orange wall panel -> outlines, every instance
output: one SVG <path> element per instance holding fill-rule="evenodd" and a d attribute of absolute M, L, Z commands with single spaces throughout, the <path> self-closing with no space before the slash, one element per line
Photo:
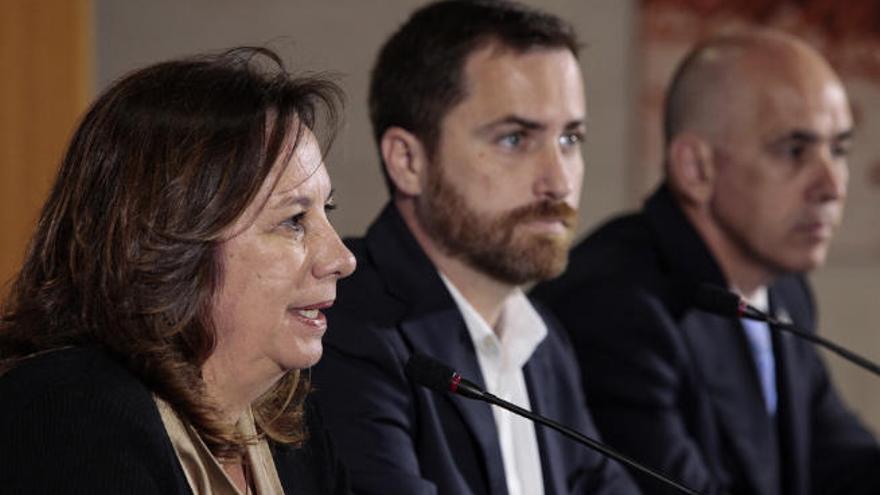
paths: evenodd
<path fill-rule="evenodd" d="M 3 0 L 0 4 L 0 294 L 5 294 L 9 280 L 15 273 L 21 261 L 41 206 L 53 179 L 61 156 L 78 118 L 83 111 L 91 95 L 92 81 L 92 6 L 90 0 Z"/>

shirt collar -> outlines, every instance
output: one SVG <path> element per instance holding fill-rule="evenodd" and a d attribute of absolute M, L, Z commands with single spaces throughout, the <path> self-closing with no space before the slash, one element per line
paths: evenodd
<path fill-rule="evenodd" d="M 759 287 L 750 298 L 744 298 L 749 305 L 766 313 L 769 308 L 769 299 L 767 287 Z M 736 287 L 732 287 L 731 290 L 738 294 L 743 294 Z"/>
<path fill-rule="evenodd" d="M 441 278 L 460 311 L 475 347 L 480 351 L 485 351 L 487 347 L 494 347 L 502 353 L 503 359 L 510 366 L 521 369 L 547 335 L 546 324 L 522 290 L 518 287 L 505 299 L 497 325 L 501 331 L 496 333 L 449 279 L 444 274 L 439 273 Z"/>

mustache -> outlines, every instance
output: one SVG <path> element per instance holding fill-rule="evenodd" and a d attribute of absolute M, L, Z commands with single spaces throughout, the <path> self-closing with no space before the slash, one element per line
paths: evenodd
<path fill-rule="evenodd" d="M 509 224 L 527 221 L 538 220 L 561 221 L 566 227 L 570 228 L 574 227 L 577 217 L 577 210 L 565 202 L 542 201 L 535 203 L 522 206 L 515 209 L 508 214 L 505 223 Z"/>

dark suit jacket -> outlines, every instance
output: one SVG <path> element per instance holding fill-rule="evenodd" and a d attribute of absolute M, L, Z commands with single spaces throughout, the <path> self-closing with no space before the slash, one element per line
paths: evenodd
<path fill-rule="evenodd" d="M 329 326 L 323 358 L 313 373 L 314 397 L 349 469 L 355 493 L 388 494 L 507 494 L 504 469 L 493 416 L 489 405 L 456 396 L 438 394 L 408 381 L 403 366 L 414 352 L 425 353 L 457 369 L 464 377 L 484 386 L 476 354 L 462 317 L 430 261 L 417 244 L 393 206 L 388 206 L 363 239 L 346 241 L 358 259 L 357 273 L 339 283 L 337 303 L 328 313 Z M 549 320 L 549 333 L 524 368 L 532 409 L 590 435 L 597 433 L 585 408 L 576 365 L 565 338 Z M 547 494 L 632 494 L 638 491 L 619 466 L 551 431 L 538 427 L 536 432 Z"/>
<path fill-rule="evenodd" d="M 809 344 L 789 335 L 773 335 L 779 403 L 775 422 L 766 412 L 751 351 L 740 322 L 693 309 L 687 292 L 694 282 L 728 286 L 710 252 L 664 187 L 648 200 L 643 212 L 613 220 L 591 235 L 573 251 L 569 268 L 561 278 L 535 289 L 534 295 L 548 304 L 569 331 L 583 371 L 583 380 L 598 427 L 608 442 L 705 493 L 771 494 L 880 493 L 880 459 L 876 442 L 842 404 L 817 353 Z M 815 323 L 811 293 L 802 277 L 783 277 L 769 288 L 771 312 L 790 318 L 797 326 L 813 330 Z M 668 493 L 647 480 L 638 479 L 646 493 Z"/>
<path fill-rule="evenodd" d="M 0 379 L 0 493 L 30 494 L 192 494 L 150 391 L 122 366 L 95 347 L 78 347 L 55 351 L 29 359 Z M 273 457 L 286 494 L 348 494 L 347 480 L 315 415 L 310 413 L 308 422 L 310 438 L 302 448 L 272 445 Z"/>

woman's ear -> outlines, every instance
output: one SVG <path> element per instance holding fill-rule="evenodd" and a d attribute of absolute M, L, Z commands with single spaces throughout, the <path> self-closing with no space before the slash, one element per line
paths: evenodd
<path fill-rule="evenodd" d="M 405 129 L 398 127 L 389 127 L 383 134 L 380 144 L 381 152 L 386 172 L 398 192 L 407 196 L 417 196 L 421 194 L 424 182 L 424 175 L 427 170 L 427 158 L 423 146 L 417 137 Z"/>
<path fill-rule="evenodd" d="M 666 167 L 667 182 L 679 197 L 693 206 L 705 205 L 711 199 L 717 175 L 711 144 L 700 136 L 692 133 L 683 133 L 676 136 L 667 148 Z"/>

